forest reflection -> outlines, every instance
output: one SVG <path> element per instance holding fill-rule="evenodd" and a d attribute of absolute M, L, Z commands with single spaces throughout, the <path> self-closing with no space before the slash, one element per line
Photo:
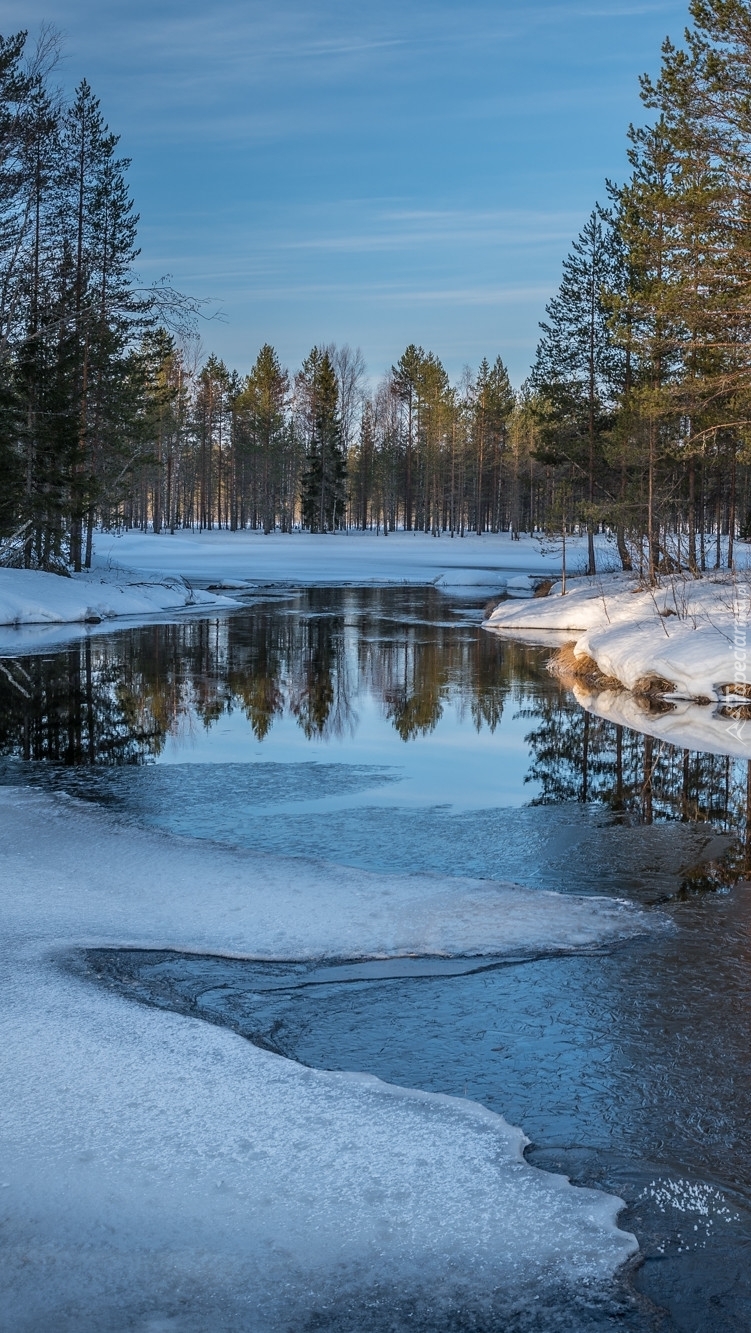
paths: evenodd
<path fill-rule="evenodd" d="M 436 590 L 311 590 L 284 601 L 253 606 L 243 613 L 223 618 L 143 627 L 100 638 L 88 638 L 57 654 L 4 660 L 0 684 L 0 744 L 3 754 L 62 763 L 136 763 L 160 756 L 167 741 L 198 724 L 209 729 L 222 715 L 241 710 L 255 739 L 263 742 L 279 717 L 292 715 L 306 739 L 329 740 L 357 729 L 357 702 L 365 693 L 375 698 L 404 742 L 433 731 L 450 703 L 469 715 L 475 728 L 497 728 L 509 693 L 521 704 L 529 675 L 546 675 L 535 651 L 515 648 L 512 662 L 503 663 L 497 642 L 479 629 L 451 618 L 451 606 Z"/>
<path fill-rule="evenodd" d="M 63 766 L 140 764 L 158 759 L 170 739 L 179 746 L 200 728 L 211 729 L 222 716 L 241 712 L 255 741 L 263 742 L 281 717 L 292 717 L 305 740 L 325 741 L 357 733 L 359 704 L 369 697 L 402 741 L 415 742 L 442 723 L 498 734 L 498 764 L 520 761 L 505 750 L 501 724 L 506 708 L 529 722 L 527 779 L 533 803 L 598 802 L 632 820 L 710 820 L 717 826 L 747 832 L 751 790 L 751 770 L 745 762 L 676 747 L 587 713 L 546 669 L 546 651 L 499 640 L 468 621 L 437 589 L 310 589 L 284 600 L 263 603 L 223 618 L 147 626 L 79 640 L 62 651 L 0 660 L 0 755 Z"/>

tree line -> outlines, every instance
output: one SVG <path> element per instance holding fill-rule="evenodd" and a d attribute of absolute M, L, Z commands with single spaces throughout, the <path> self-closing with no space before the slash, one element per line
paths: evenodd
<path fill-rule="evenodd" d="M 318 344 L 292 374 L 267 343 L 246 375 L 199 351 L 194 322 L 200 308 L 164 283 L 145 288 L 135 273 L 137 216 L 127 186 L 127 166 L 85 80 L 69 102 L 52 88 L 57 42 L 45 31 L 33 52 L 24 33 L 0 40 L 0 524 L 7 559 L 41 569 L 88 566 L 96 526 L 328 532 L 347 527 L 439 533 L 588 534 L 588 572 L 595 573 L 595 535 L 611 532 L 624 567 L 655 580 L 662 571 L 733 564 L 735 540 L 751 535 L 751 4 L 746 0 L 695 0 L 682 46 L 664 42 L 659 76 L 641 80 L 647 124 L 629 129 L 630 177 L 622 184 L 609 183 L 565 260 L 559 289 L 548 305 L 529 379 L 515 392 L 501 357 L 490 357 L 453 383 L 435 352 L 410 344 L 377 384 L 369 378 L 359 348 Z"/>
<path fill-rule="evenodd" d="M 185 352 L 166 338 L 161 374 L 167 391 L 162 395 L 154 449 L 132 475 L 132 485 L 108 520 L 139 527 L 255 528 L 288 531 L 301 526 L 318 533 L 355 526 L 387 533 L 398 528 L 431 532 L 498 531 L 512 524 L 517 532 L 522 512 L 518 479 L 515 491 L 508 483 L 520 460 L 516 434 L 512 440 L 515 399 L 504 363 L 483 361 L 475 377 L 467 374 L 457 389 L 437 357 L 412 344 L 374 390 L 368 386 L 362 354 L 346 345 L 314 347 L 294 376 L 281 365 L 273 347 L 265 344 L 245 379 L 213 356 L 192 372 L 187 368 Z"/>

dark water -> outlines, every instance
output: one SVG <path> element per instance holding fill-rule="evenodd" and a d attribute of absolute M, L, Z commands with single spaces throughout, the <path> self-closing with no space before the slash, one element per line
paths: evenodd
<path fill-rule="evenodd" d="M 383 965 L 271 965 L 143 952 L 94 951 L 76 965 L 133 997 L 229 1025 L 254 1040 L 315 1067 L 364 1070 L 396 1084 L 466 1096 L 500 1112 L 532 1138 L 529 1160 L 622 1195 L 628 1206 L 621 1224 L 638 1235 L 641 1256 L 603 1303 L 585 1306 L 551 1293 L 519 1327 L 747 1331 L 751 1324 L 751 890 L 739 876 L 747 868 L 747 765 L 645 743 L 642 736 L 586 715 L 546 671 L 544 652 L 503 643 L 479 629 L 482 608 L 450 602 L 435 590 L 313 590 L 223 619 L 149 627 L 82 641 L 61 652 L 4 660 L 0 699 L 0 780 L 46 785 L 106 804 L 118 818 L 213 840 L 291 854 L 316 854 L 347 865 L 517 879 L 534 887 L 629 897 L 666 914 L 673 928 L 613 949 L 511 963 L 414 961 Z M 321 1310 L 311 1328 L 512 1328 L 506 1315 L 473 1314 L 470 1302 L 443 1317 L 401 1307 L 398 1294 L 380 1292 L 359 1309 Z"/>

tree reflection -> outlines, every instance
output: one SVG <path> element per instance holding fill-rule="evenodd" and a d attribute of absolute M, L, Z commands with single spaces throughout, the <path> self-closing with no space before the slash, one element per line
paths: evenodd
<path fill-rule="evenodd" d="M 169 737 L 180 737 L 198 727 L 212 728 L 222 716 L 240 709 L 257 741 L 263 741 L 281 716 L 293 717 L 307 740 L 323 740 L 354 733 L 358 724 L 357 701 L 369 693 L 405 742 L 433 731 L 449 701 L 460 713 L 469 708 L 477 730 L 499 724 L 506 697 L 516 691 L 523 651 L 501 644 L 477 628 L 451 622 L 445 600 L 434 590 L 369 590 L 367 594 L 313 589 L 283 603 L 258 605 L 243 615 L 135 629 L 107 637 L 87 639 L 60 653 L 0 663 L 0 751 L 6 755 L 71 764 L 138 763 L 159 755 Z"/>
<path fill-rule="evenodd" d="M 89 640 L 54 656 L 4 660 L 0 693 L 0 752 L 28 760 L 50 760 L 67 765 L 134 762 L 159 752 L 164 736 L 152 709 L 140 706 L 122 685 L 120 660 L 111 658 L 106 646 L 95 649 Z"/>
<path fill-rule="evenodd" d="M 281 717 L 292 718 L 308 740 L 318 741 L 355 733 L 364 699 L 374 701 L 405 743 L 432 733 L 448 708 L 470 718 L 477 731 L 497 729 L 507 708 L 530 721 L 528 781 L 539 785 L 535 803 L 599 802 L 628 820 L 708 820 L 727 829 L 743 829 L 751 866 L 751 772 L 745 762 L 677 748 L 583 710 L 562 683 L 549 677 L 542 651 L 502 640 L 458 619 L 436 589 L 310 590 L 286 600 L 255 605 L 242 614 L 133 629 L 108 636 L 85 638 L 60 652 L 0 661 L 0 751 L 2 755 L 66 765 L 121 765 L 147 762 L 160 754 L 170 737 L 179 740 L 237 710 L 248 720 L 248 735 L 263 743 Z"/>
<path fill-rule="evenodd" d="M 747 761 L 681 748 L 597 716 L 581 707 L 562 685 L 535 699 L 521 713 L 537 724 L 526 738 L 532 757 L 526 780 L 538 783 L 541 789 L 533 804 L 587 801 L 600 803 L 630 819 L 649 824 L 657 820 L 706 821 L 728 832 L 741 832 L 751 867 L 751 766 Z"/>

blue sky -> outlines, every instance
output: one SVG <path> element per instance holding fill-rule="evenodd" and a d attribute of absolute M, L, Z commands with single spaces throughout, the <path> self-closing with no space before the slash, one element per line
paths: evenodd
<path fill-rule="evenodd" d="M 54 0 L 0 1 L 2 32 L 53 21 L 67 37 L 60 77 L 68 88 L 86 75 L 132 164 L 130 179 L 140 214 L 141 272 L 148 280 L 169 273 L 184 291 L 215 299 L 225 318 L 202 328 L 204 345 L 244 372 L 264 340 L 293 368 L 316 341 L 360 344 L 373 377 L 389 367 L 410 340 L 436 351 L 452 375 L 500 352 L 518 384 L 529 366 L 546 300 L 557 285 L 562 260 L 608 177 L 625 174 L 625 127 L 641 117 L 637 75 L 657 68 L 663 36 L 681 37 L 688 5 L 664 0 L 466 0 L 379 0 L 360 6 L 327 0 L 316 3 L 173 0 Z"/>

